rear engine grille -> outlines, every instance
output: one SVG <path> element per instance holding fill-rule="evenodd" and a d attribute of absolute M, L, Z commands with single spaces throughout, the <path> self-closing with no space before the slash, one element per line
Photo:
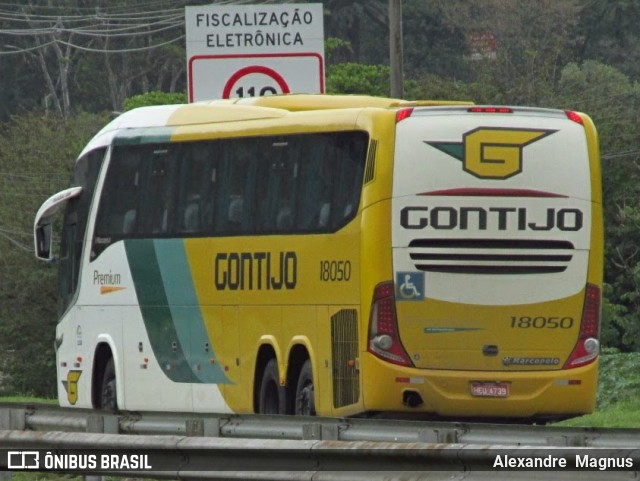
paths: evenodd
<path fill-rule="evenodd" d="M 372 139 L 370 143 L 369 149 L 367 157 L 364 178 L 364 184 L 371 182 L 375 176 L 375 166 L 377 149 L 378 145 L 378 140 Z"/>
<path fill-rule="evenodd" d="M 357 403 L 359 396 L 359 372 L 356 362 L 358 355 L 358 338 L 357 311 L 353 309 L 343 309 L 331 317 L 331 335 L 333 382 L 333 402 L 335 408 Z"/>
<path fill-rule="evenodd" d="M 469 274 L 531 274 L 558 273 L 566 270 L 573 256 L 574 248 L 572 242 L 557 240 L 517 240 L 495 239 L 415 239 L 409 243 L 410 255 L 417 270 L 432 272 Z"/>

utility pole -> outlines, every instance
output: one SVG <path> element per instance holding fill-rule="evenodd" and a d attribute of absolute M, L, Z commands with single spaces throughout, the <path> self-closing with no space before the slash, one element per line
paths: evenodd
<path fill-rule="evenodd" d="M 389 0 L 389 22 L 390 44 L 390 68 L 391 72 L 390 83 L 390 96 L 396 98 L 402 98 L 404 94 L 403 91 L 403 45 L 402 22 L 402 0 Z"/>

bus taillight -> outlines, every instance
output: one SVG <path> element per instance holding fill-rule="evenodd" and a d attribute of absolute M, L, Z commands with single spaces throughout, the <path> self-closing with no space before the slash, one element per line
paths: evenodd
<path fill-rule="evenodd" d="M 577 123 L 584 126 L 584 122 L 582 118 L 578 113 L 573 111 L 565 110 L 565 113 L 568 119 Z"/>
<path fill-rule="evenodd" d="M 513 113 L 513 109 L 506 107 L 479 106 L 477 107 L 470 107 L 467 111 L 471 113 L 490 113 L 505 114 L 509 114 Z"/>
<path fill-rule="evenodd" d="M 413 111 L 413 108 L 405 108 L 398 110 L 396 113 L 396 123 L 398 123 L 407 118 L 410 117 Z"/>
<path fill-rule="evenodd" d="M 379 284 L 375 287 L 373 296 L 369 326 L 369 336 L 368 351 L 378 357 L 392 363 L 404 366 L 413 366 L 404 348 L 401 343 L 399 336 L 395 302 L 394 285 L 392 281 L 388 281 Z"/>
<path fill-rule="evenodd" d="M 564 369 L 576 368 L 588 364 L 596 359 L 599 353 L 599 343 L 600 305 L 600 290 L 598 286 L 591 284 L 586 285 L 585 299 L 578 341 L 568 360 L 564 365 Z"/>

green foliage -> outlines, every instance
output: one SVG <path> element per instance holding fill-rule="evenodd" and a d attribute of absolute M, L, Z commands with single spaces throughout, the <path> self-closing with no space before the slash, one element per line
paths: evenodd
<path fill-rule="evenodd" d="M 558 84 L 555 102 L 557 106 L 585 111 L 592 117 L 599 133 L 602 156 L 602 168 L 605 228 L 605 294 L 607 298 L 603 306 L 603 341 L 605 345 L 618 347 L 624 350 L 636 350 L 640 348 L 640 253 L 636 240 L 640 238 L 640 208 L 637 203 L 640 196 L 640 152 L 635 147 L 640 140 L 640 134 L 637 129 L 639 118 L 637 106 L 640 102 L 640 86 L 616 68 L 591 60 L 581 64 L 571 63 L 563 68 Z"/>
<path fill-rule="evenodd" d="M 443 2 L 423 2 L 410 0 L 403 2 L 403 33 L 406 40 L 403 44 L 404 70 L 408 78 L 418 78 L 425 75 L 445 75 L 451 72 L 456 72 L 456 77 L 467 77 L 469 73 L 469 66 L 465 59 L 468 48 L 466 35 L 463 26 L 449 21 L 446 10 L 447 6 L 443 6 Z"/>
<path fill-rule="evenodd" d="M 14 481 L 82 481 L 84 477 L 65 474 L 56 473 L 48 472 L 33 472 L 24 471 L 20 472 L 11 473 L 11 480 Z"/>
<path fill-rule="evenodd" d="M 154 91 L 143 94 L 137 95 L 127 98 L 124 102 L 124 110 L 127 111 L 138 107 L 158 105 L 182 104 L 187 102 L 187 97 L 185 93 L 173 93 L 157 91 Z"/>
<path fill-rule="evenodd" d="M 622 401 L 626 401 L 637 399 L 640 388 L 640 353 L 623 353 L 619 352 L 615 349 L 604 350 L 604 352 L 600 359 L 599 387 L 597 401 L 598 409 L 606 408 Z"/>
<path fill-rule="evenodd" d="M 327 93 L 358 94 L 365 94 L 383 96 L 388 96 L 390 88 L 390 67 L 382 65 L 364 65 L 353 63 L 345 63 L 329 67 L 327 70 L 326 89 Z"/>
<path fill-rule="evenodd" d="M 638 78 L 640 70 L 640 37 L 638 33 L 637 26 L 640 21 L 640 2 L 636 0 L 584 0 L 580 18 L 581 36 L 582 44 L 580 50 L 584 58 L 596 58 L 603 62 L 616 68 L 628 75 Z"/>
<path fill-rule="evenodd" d="M 485 84 L 481 82 L 474 82 L 452 81 L 435 75 L 430 74 L 425 76 L 416 82 L 418 93 L 416 98 L 423 99 L 472 101 L 478 104 L 498 104 L 499 95 L 494 84 Z"/>
<path fill-rule="evenodd" d="M 599 382 L 596 411 L 592 414 L 567 420 L 557 424 L 565 426 L 610 427 L 610 428 L 621 427 L 627 428 L 640 427 L 640 400 L 637 394 L 640 389 L 640 353 L 622 353 L 613 348 L 604 349 L 600 358 Z"/>
<path fill-rule="evenodd" d="M 370 95 L 388 97 L 390 90 L 390 68 L 385 65 L 366 65 L 351 63 L 345 63 L 327 67 L 326 90 L 328 94 L 353 94 Z M 408 99 L 415 99 L 419 98 L 419 91 L 418 84 L 414 81 L 409 80 L 405 82 L 404 88 L 405 92 L 404 97 Z"/>
<path fill-rule="evenodd" d="M 56 297 L 57 280 L 55 267 L 36 260 L 32 252 L 32 233 L 33 219 L 39 206 L 46 198 L 67 186 L 74 160 L 89 139 L 107 120 L 105 115 L 78 114 L 66 120 L 38 112 L 33 112 L 13 117 L 10 122 L 0 125 L 0 235 L 0 337 L 0 371 L 2 375 L 0 394 L 20 394 L 50 397 L 55 396 L 55 358 L 53 348 L 56 318 Z"/>
<path fill-rule="evenodd" d="M 325 58 L 327 65 L 334 63 L 341 63 L 345 62 L 348 55 L 351 50 L 351 45 L 348 41 L 335 37 L 331 37 L 326 39 L 324 43 L 325 53 Z"/>
<path fill-rule="evenodd" d="M 573 418 L 557 423 L 558 426 L 579 427 L 610 428 L 640 428 L 640 400 L 639 398 L 622 401 L 602 409 L 598 409 L 592 414 L 579 417 Z"/>

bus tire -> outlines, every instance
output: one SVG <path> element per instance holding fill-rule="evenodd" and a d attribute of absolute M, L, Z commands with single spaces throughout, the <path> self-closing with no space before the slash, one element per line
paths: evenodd
<path fill-rule="evenodd" d="M 308 358 L 303 365 L 299 375 L 296 387 L 295 406 L 295 415 L 313 416 L 316 415 L 313 376 L 311 362 Z"/>
<path fill-rule="evenodd" d="M 259 395 L 259 414 L 284 414 L 286 410 L 285 394 L 284 389 L 280 387 L 278 365 L 276 359 L 272 358 L 268 362 L 265 367 L 261 381 Z"/>
<path fill-rule="evenodd" d="M 117 403 L 117 396 L 116 381 L 115 368 L 113 358 L 110 358 L 105 366 L 102 380 L 102 384 L 100 392 L 100 407 L 103 409 L 114 412 L 118 410 Z"/>

